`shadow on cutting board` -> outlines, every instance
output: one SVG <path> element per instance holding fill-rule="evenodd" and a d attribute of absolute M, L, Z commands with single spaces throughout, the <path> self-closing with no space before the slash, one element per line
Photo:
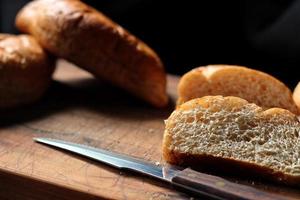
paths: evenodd
<path fill-rule="evenodd" d="M 124 120 L 148 120 L 160 118 L 165 120 L 175 108 L 176 90 L 178 79 L 173 77 L 169 81 L 169 94 L 170 98 L 169 105 L 165 108 L 161 109 L 155 108 L 141 100 L 120 89 L 109 84 L 94 78 L 92 75 L 67 62 L 59 59 L 57 63 L 57 68 L 54 74 L 54 80 L 43 98 L 39 101 L 31 105 L 20 107 L 13 110 L 0 111 L 0 127 L 4 127 L 21 123 L 25 123 L 37 119 L 45 118 L 54 113 L 67 111 L 78 108 L 93 112 L 98 112 L 102 115 L 106 115 L 111 118 L 115 117 Z"/>
<path fill-rule="evenodd" d="M 98 112 L 104 115 L 109 115 L 109 117 L 115 117 L 120 118 L 123 120 L 149 120 L 157 118 L 167 118 L 168 116 L 173 110 L 175 106 L 174 100 L 171 99 L 169 105 L 165 108 L 161 109 L 155 108 L 122 90 L 111 85 L 102 82 L 90 76 L 90 77 L 77 78 L 73 80 L 61 81 L 54 81 L 44 97 L 35 104 L 18 108 L 12 110 L 0 111 L 0 127 L 8 126 L 20 123 L 23 123 L 49 116 L 53 113 L 60 112 L 77 108 L 86 109 L 87 111 Z M 58 70 L 62 71 L 63 69 Z"/>

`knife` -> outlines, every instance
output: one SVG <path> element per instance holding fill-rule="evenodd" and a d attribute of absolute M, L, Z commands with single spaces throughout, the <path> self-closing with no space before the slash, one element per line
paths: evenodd
<path fill-rule="evenodd" d="M 220 177 L 210 175 L 196 171 L 189 168 L 181 170 L 178 167 L 169 165 L 165 166 L 156 165 L 139 159 L 113 152 L 84 145 L 48 138 L 34 138 L 34 141 L 72 152 L 83 156 L 109 165 L 122 170 L 127 170 L 135 172 L 155 178 L 171 184 L 188 192 L 191 192 L 196 195 L 206 196 L 215 199 L 224 200 L 224 199 L 247 200 L 256 200 L 260 199 L 267 200 L 272 200 L 276 199 L 281 200 L 291 199 L 284 196 L 269 193 L 252 187 L 231 182 Z"/>

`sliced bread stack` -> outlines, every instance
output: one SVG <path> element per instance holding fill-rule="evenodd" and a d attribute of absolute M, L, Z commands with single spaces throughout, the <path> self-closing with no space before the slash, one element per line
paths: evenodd
<path fill-rule="evenodd" d="M 163 156 L 166 161 L 173 164 L 195 167 L 206 167 L 224 170 L 228 172 L 234 172 L 238 169 L 249 174 L 255 174 L 273 180 L 283 182 L 289 184 L 300 184 L 300 147 L 299 142 L 300 128 L 300 124 L 296 116 L 288 110 L 278 108 L 264 109 L 243 99 L 237 97 L 207 96 L 205 97 L 197 98 L 180 105 L 171 115 L 166 121 L 166 125 L 163 142 Z"/>
<path fill-rule="evenodd" d="M 294 185 L 300 185 L 300 123 L 296 116 L 300 112 L 296 104 L 300 101 L 300 88 L 295 89 L 294 95 L 284 84 L 275 78 L 265 73 L 244 67 L 224 65 L 213 65 L 194 69 L 183 76 L 178 87 L 179 98 L 177 104 L 177 108 L 166 121 L 166 125 L 163 142 L 163 156 L 166 161 L 173 164 L 232 173 L 241 172 L 245 174 L 258 176 L 272 180 Z"/>

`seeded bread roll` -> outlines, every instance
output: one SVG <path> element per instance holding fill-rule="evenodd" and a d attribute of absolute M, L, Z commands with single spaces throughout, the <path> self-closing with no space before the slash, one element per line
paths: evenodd
<path fill-rule="evenodd" d="M 288 110 L 296 114 L 300 113 L 293 99 L 291 90 L 277 79 L 265 73 L 255 70 L 240 66 L 220 65 L 208 65 L 210 66 L 196 68 L 185 74 L 181 79 L 178 88 L 179 99 L 177 103 L 179 105 L 194 98 L 197 98 L 209 95 L 236 96 L 245 99 L 250 102 L 265 108 L 280 107 Z"/>
<path fill-rule="evenodd" d="M 299 109 L 300 109 L 300 81 L 294 90 L 293 94 L 293 98 L 295 102 Z"/>
<path fill-rule="evenodd" d="M 179 106 L 166 121 L 166 125 L 163 142 L 163 156 L 166 161 L 172 164 L 196 167 L 205 167 L 207 166 L 211 169 L 220 169 L 229 172 L 235 173 L 237 169 L 248 174 L 254 174 L 273 180 L 290 184 L 300 184 L 300 147 L 299 143 L 300 123 L 295 115 L 287 110 L 279 108 L 273 108 L 266 110 L 241 98 L 236 97 L 206 96 L 206 97 L 194 99 Z"/>
<path fill-rule="evenodd" d="M 32 103 L 39 99 L 44 94 L 50 83 L 52 73 L 54 69 L 54 62 L 48 57 L 44 51 L 33 37 L 26 35 L 17 36 L 5 34 L 0 34 L 0 109 L 5 109 Z"/>
<path fill-rule="evenodd" d="M 132 35 L 127 31 L 98 11 L 90 7 L 79 1 L 69 0 L 36 0 L 26 5 L 19 13 L 16 19 L 16 24 L 20 31 L 32 34 L 41 44 L 47 50 L 57 56 L 65 59 L 92 73 L 97 77 L 118 86 L 143 99 L 157 107 L 162 107 L 167 105 L 168 99 L 166 92 L 166 75 L 162 63 L 156 53 L 144 43 Z"/>

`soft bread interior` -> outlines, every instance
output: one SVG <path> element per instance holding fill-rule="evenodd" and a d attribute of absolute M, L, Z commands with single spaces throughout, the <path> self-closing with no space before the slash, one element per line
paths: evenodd
<path fill-rule="evenodd" d="M 166 126 L 164 138 L 164 156 L 166 160 L 175 163 L 180 161 L 171 157 L 176 153 L 182 154 L 187 156 L 192 155 L 202 156 L 207 155 L 250 163 L 295 176 L 300 176 L 300 159 L 299 154 L 300 150 L 299 143 L 300 126 L 296 116 L 287 110 L 276 108 L 265 110 L 240 98 L 234 97 L 208 96 L 198 99 L 192 100 L 182 105 L 175 111 L 174 111 L 166 122 Z"/>

